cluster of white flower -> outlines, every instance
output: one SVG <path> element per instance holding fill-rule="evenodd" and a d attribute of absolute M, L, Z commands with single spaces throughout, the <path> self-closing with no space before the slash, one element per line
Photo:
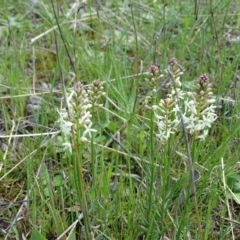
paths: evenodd
<path fill-rule="evenodd" d="M 204 140 L 208 134 L 210 128 L 211 128 L 212 123 L 218 118 L 215 112 L 216 108 L 215 101 L 209 80 L 208 76 L 206 74 L 202 74 L 197 81 L 196 88 L 194 92 L 188 94 L 189 98 L 186 99 L 184 103 L 185 110 L 185 114 L 183 115 L 185 124 L 187 129 L 189 129 L 190 134 L 197 134 L 197 138 Z"/>
<path fill-rule="evenodd" d="M 160 100 L 159 105 L 153 105 L 153 109 L 156 119 L 159 132 L 155 135 L 163 142 L 166 142 L 170 137 L 170 135 L 174 134 L 177 129 L 177 127 L 179 124 L 179 120 L 175 117 L 176 115 L 176 107 L 175 109 L 176 104 L 175 100 L 170 98 Z"/>
<path fill-rule="evenodd" d="M 180 77 L 183 73 L 176 59 L 172 59 L 168 64 L 168 71 L 171 75 L 171 79 L 168 84 L 169 93 L 167 94 L 167 98 L 163 99 L 156 105 L 151 106 L 153 110 L 156 118 L 156 122 L 158 127 L 158 132 L 156 135 L 163 144 L 166 143 L 170 136 L 174 134 L 178 131 L 180 131 L 180 117 L 178 101 L 179 100 L 183 117 L 184 123 L 189 134 L 195 134 L 196 138 L 203 140 L 205 139 L 213 122 L 218 118 L 215 112 L 216 106 L 214 105 L 215 99 L 211 90 L 211 86 L 209 82 L 209 79 L 206 74 L 202 74 L 199 78 L 196 84 L 196 89 L 192 92 L 189 93 L 182 91 Z"/>
<path fill-rule="evenodd" d="M 84 142 L 91 138 L 91 133 L 97 131 L 91 127 L 93 124 L 91 119 L 92 117 L 92 107 L 100 97 L 100 96 L 104 94 L 102 91 L 102 84 L 99 80 L 95 80 L 89 88 L 89 91 L 87 91 L 82 83 L 76 83 L 72 91 L 67 97 L 67 110 L 63 109 L 59 114 L 60 115 L 59 122 L 60 127 L 63 138 L 63 150 L 69 150 L 72 154 L 71 138 L 76 137 L 80 141 Z M 94 91 L 90 90 L 90 89 L 94 89 Z"/>

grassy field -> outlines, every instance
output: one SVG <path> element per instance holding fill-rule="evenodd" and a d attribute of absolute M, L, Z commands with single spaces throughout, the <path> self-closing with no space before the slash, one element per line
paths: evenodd
<path fill-rule="evenodd" d="M 198 1 L 162 1 L 88 1 L 77 4 L 72 1 L 48 0 L 2 0 L 0 4 L 0 99 L 0 239 L 36 240 L 53 239 L 75 240 L 80 239 L 138 240 L 207 239 L 240 239 L 240 149 L 239 145 L 240 137 L 239 98 L 240 88 L 240 5 L 237 0 L 220 0 Z"/>

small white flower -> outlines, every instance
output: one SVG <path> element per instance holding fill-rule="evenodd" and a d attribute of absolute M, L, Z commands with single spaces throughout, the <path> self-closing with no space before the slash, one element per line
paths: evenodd
<path fill-rule="evenodd" d="M 71 128 L 73 124 L 72 122 L 65 120 L 64 121 L 63 114 L 59 112 L 60 117 L 59 121 L 60 125 L 60 128 L 64 136 L 69 136 L 71 133 Z"/>
<path fill-rule="evenodd" d="M 96 130 L 90 127 L 92 127 L 92 122 L 91 122 L 87 125 L 86 123 L 84 126 L 85 129 L 82 135 L 82 137 L 84 137 L 88 135 L 88 136 L 90 139 L 92 135 L 90 134 L 93 132 L 97 132 L 97 130 Z"/>
<path fill-rule="evenodd" d="M 171 112 L 177 117 L 179 113 L 180 109 L 179 110 L 179 106 L 177 103 L 174 108 L 173 108 Z"/>
<path fill-rule="evenodd" d="M 72 91 L 71 92 L 67 98 L 67 102 L 69 105 L 72 98 L 75 93 L 76 92 Z"/>
<path fill-rule="evenodd" d="M 196 138 L 200 139 L 200 141 L 206 140 L 205 139 L 208 134 L 209 131 L 210 130 L 206 129 L 202 131 L 204 132 Z"/>
<path fill-rule="evenodd" d="M 187 117 L 183 115 L 184 123 L 186 127 L 186 129 L 189 129 L 191 135 L 192 134 L 196 131 L 197 131 L 198 124 L 197 126 L 198 117 L 197 117 L 193 114 L 192 114 L 188 117 Z"/>
<path fill-rule="evenodd" d="M 206 128 L 210 128 L 212 124 L 217 118 L 216 114 L 212 112 L 208 112 L 207 114 L 203 115 L 201 120 L 199 120 L 199 124 L 203 125 L 202 126 L 202 129 Z"/>
<path fill-rule="evenodd" d="M 204 109 L 201 113 L 203 115 L 209 113 L 213 113 L 215 116 L 215 112 L 216 106 L 212 105 L 210 105 L 210 106 Z"/>
<path fill-rule="evenodd" d="M 62 144 L 63 149 L 62 150 L 63 152 L 68 151 L 69 151 L 71 155 L 72 153 L 72 146 L 70 142 L 66 142 Z"/>
<path fill-rule="evenodd" d="M 180 77 L 177 77 L 175 81 L 176 87 L 180 89 L 182 84 L 181 85 Z"/>
<path fill-rule="evenodd" d="M 210 99 L 206 101 L 208 102 L 206 103 L 211 104 L 216 102 L 216 99 Z"/>
<path fill-rule="evenodd" d="M 188 101 L 190 100 L 185 100 L 184 103 L 187 108 L 187 110 L 188 110 L 192 113 L 190 114 L 196 115 L 197 113 L 196 106 L 196 102 L 192 100 Z"/>
<path fill-rule="evenodd" d="M 85 111 L 87 112 L 83 112 L 85 113 L 81 115 L 84 115 L 80 117 L 82 118 L 79 118 L 79 124 L 82 125 L 87 122 L 88 124 L 89 120 L 91 122 L 90 118 L 91 116 L 90 112 L 89 111 Z"/>

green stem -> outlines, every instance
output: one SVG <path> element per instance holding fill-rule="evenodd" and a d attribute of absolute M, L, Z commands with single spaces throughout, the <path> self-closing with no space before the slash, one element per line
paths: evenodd
<path fill-rule="evenodd" d="M 151 155 L 150 153 L 151 159 L 151 172 L 150 187 L 148 197 L 149 195 L 148 202 L 148 208 L 147 213 L 149 219 L 151 215 L 152 205 L 152 198 L 154 186 L 155 174 L 154 154 L 154 145 L 153 147 L 154 141 L 154 131 L 153 127 L 154 123 L 153 118 L 153 112 L 151 115 L 151 120 L 150 127 L 151 125 L 150 134 L 150 143 Z"/>
<path fill-rule="evenodd" d="M 85 192 L 86 194 L 84 183 L 83 173 L 82 160 L 82 156 L 78 153 L 83 151 L 78 151 L 79 146 L 81 149 L 81 142 L 78 136 L 76 140 L 76 135 L 73 130 L 72 132 L 73 138 L 73 147 L 75 150 L 75 154 L 74 158 L 73 158 L 75 162 L 73 165 L 77 167 L 75 175 L 76 175 L 75 178 L 77 181 L 76 183 L 78 187 L 77 186 L 77 191 L 80 187 L 80 191 L 78 191 L 78 193 L 80 201 L 83 214 L 84 224 L 85 231 L 86 235 L 86 239 L 91 240 L 92 240 L 91 234 L 90 231 L 90 222 L 89 217 L 88 206 L 86 197 Z"/>

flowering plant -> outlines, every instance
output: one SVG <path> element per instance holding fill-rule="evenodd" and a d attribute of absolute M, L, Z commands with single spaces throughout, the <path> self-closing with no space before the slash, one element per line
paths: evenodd
<path fill-rule="evenodd" d="M 71 138 L 76 137 L 82 142 L 84 142 L 91 138 L 91 133 L 97 131 L 91 126 L 93 125 L 92 118 L 92 114 L 97 101 L 102 95 L 104 95 L 102 83 L 100 80 L 95 80 L 89 87 L 87 91 L 85 87 L 81 82 L 76 83 L 72 91 L 68 95 L 66 100 L 67 108 L 62 110 L 59 114 L 60 116 L 59 120 L 61 132 L 65 142 L 61 145 L 65 148 L 62 150 L 69 150 L 72 154 L 72 149 Z"/>
<path fill-rule="evenodd" d="M 206 74 L 202 74 L 196 82 L 195 85 L 195 89 L 191 92 L 186 92 L 182 90 L 182 86 L 180 77 L 183 73 L 182 67 L 179 65 L 176 59 L 173 59 L 168 63 L 167 70 L 170 75 L 170 79 L 166 85 L 168 88 L 168 92 L 166 98 L 162 99 L 156 104 L 153 105 L 152 108 L 158 128 L 158 132 L 156 136 L 164 145 L 170 137 L 179 131 L 180 125 L 180 111 L 179 107 L 181 105 L 181 110 L 185 126 L 189 133 L 190 134 L 196 136 L 197 139 L 204 140 L 208 134 L 210 128 L 212 124 L 217 118 L 215 111 L 216 110 L 215 101 L 212 91 L 208 76 Z M 151 69 L 155 69 L 152 65 Z M 151 94 L 155 94 L 154 90 Z M 179 100 L 180 105 L 178 103 Z"/>

